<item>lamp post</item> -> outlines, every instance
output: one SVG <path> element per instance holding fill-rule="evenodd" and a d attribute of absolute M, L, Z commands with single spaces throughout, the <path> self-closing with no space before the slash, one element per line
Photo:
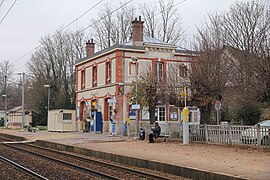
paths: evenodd
<path fill-rule="evenodd" d="M 48 102 L 47 106 L 48 114 L 49 116 L 49 112 L 50 100 L 50 85 L 44 85 L 45 88 L 48 88 Z"/>
<path fill-rule="evenodd" d="M 139 59 L 135 58 L 132 58 L 133 63 L 135 63 L 136 73 L 136 106 L 138 106 L 138 75 L 137 60 Z M 136 113 L 135 128 L 135 137 L 133 138 L 138 139 L 138 108 L 136 108 Z"/>
<path fill-rule="evenodd" d="M 22 125 L 21 123 L 22 128 L 24 128 L 24 113 L 25 115 L 24 110 L 24 103 L 25 89 L 25 74 L 23 71 L 22 73 L 18 73 L 18 75 L 22 75 L 22 123 L 21 121 Z"/>
<path fill-rule="evenodd" d="M 5 94 L 1 96 L 5 98 L 5 111 L 4 114 L 5 112 L 4 119 L 4 127 L 7 127 L 7 95 Z"/>

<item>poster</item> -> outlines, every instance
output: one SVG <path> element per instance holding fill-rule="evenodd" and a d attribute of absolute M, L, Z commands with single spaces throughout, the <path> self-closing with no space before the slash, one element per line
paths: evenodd
<path fill-rule="evenodd" d="M 141 112 L 142 116 L 142 120 L 149 120 L 150 118 L 150 114 L 148 110 L 148 108 L 143 107 L 143 108 Z"/>
<path fill-rule="evenodd" d="M 170 106 L 170 121 L 177 121 L 178 119 L 178 108 L 174 106 Z"/>

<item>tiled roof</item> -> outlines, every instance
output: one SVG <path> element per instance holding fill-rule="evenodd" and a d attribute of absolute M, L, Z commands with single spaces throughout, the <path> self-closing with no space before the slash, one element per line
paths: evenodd
<path fill-rule="evenodd" d="M 15 107 L 7 111 L 10 112 L 15 112 L 23 108 L 21 107 L 23 106 L 17 106 L 19 107 Z"/>
<path fill-rule="evenodd" d="M 174 46 L 176 45 L 168 43 L 167 43 L 155 38 L 144 36 L 143 38 L 143 42 L 146 43 L 161 45 Z M 122 44 L 124 45 L 128 45 L 133 46 L 132 40 L 129 41 L 125 43 Z"/>
<path fill-rule="evenodd" d="M 125 43 L 115 45 L 102 50 L 95 53 L 87 57 L 80 59 L 75 63 L 78 64 L 86 60 L 91 59 L 91 58 L 99 55 L 105 53 L 114 49 L 120 48 L 129 49 L 141 50 L 145 50 L 145 47 L 143 46 L 137 46 L 133 45 L 133 43 L 131 39 L 130 41 L 129 41 Z M 189 50 L 179 47 L 178 47 L 173 44 L 167 43 L 162 41 L 158 39 L 153 38 L 145 36 L 143 37 L 144 43 L 145 44 L 159 45 L 164 46 L 173 47 L 176 49 L 176 53 L 177 53 L 193 54 L 191 55 L 197 54 L 193 51 Z"/>

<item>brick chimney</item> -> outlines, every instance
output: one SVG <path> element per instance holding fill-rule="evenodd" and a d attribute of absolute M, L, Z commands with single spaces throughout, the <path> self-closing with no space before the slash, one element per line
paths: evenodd
<path fill-rule="evenodd" d="M 143 44 L 143 25 L 144 21 L 141 21 L 141 16 L 139 16 L 139 20 L 138 21 L 136 17 L 134 21 L 132 21 L 132 37 L 133 45 L 138 46 L 142 46 Z"/>
<path fill-rule="evenodd" d="M 93 39 L 89 40 L 86 42 L 86 56 L 90 56 L 90 55 L 94 54 L 95 50 L 95 42 L 94 44 Z"/>

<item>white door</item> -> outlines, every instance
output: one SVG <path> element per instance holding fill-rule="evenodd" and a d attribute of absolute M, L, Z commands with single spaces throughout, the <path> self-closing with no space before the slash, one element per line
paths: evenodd
<path fill-rule="evenodd" d="M 157 114 L 156 114 L 157 116 L 157 120 L 161 128 L 161 133 L 165 133 L 166 131 L 166 107 L 164 106 L 158 106 L 157 109 Z"/>

